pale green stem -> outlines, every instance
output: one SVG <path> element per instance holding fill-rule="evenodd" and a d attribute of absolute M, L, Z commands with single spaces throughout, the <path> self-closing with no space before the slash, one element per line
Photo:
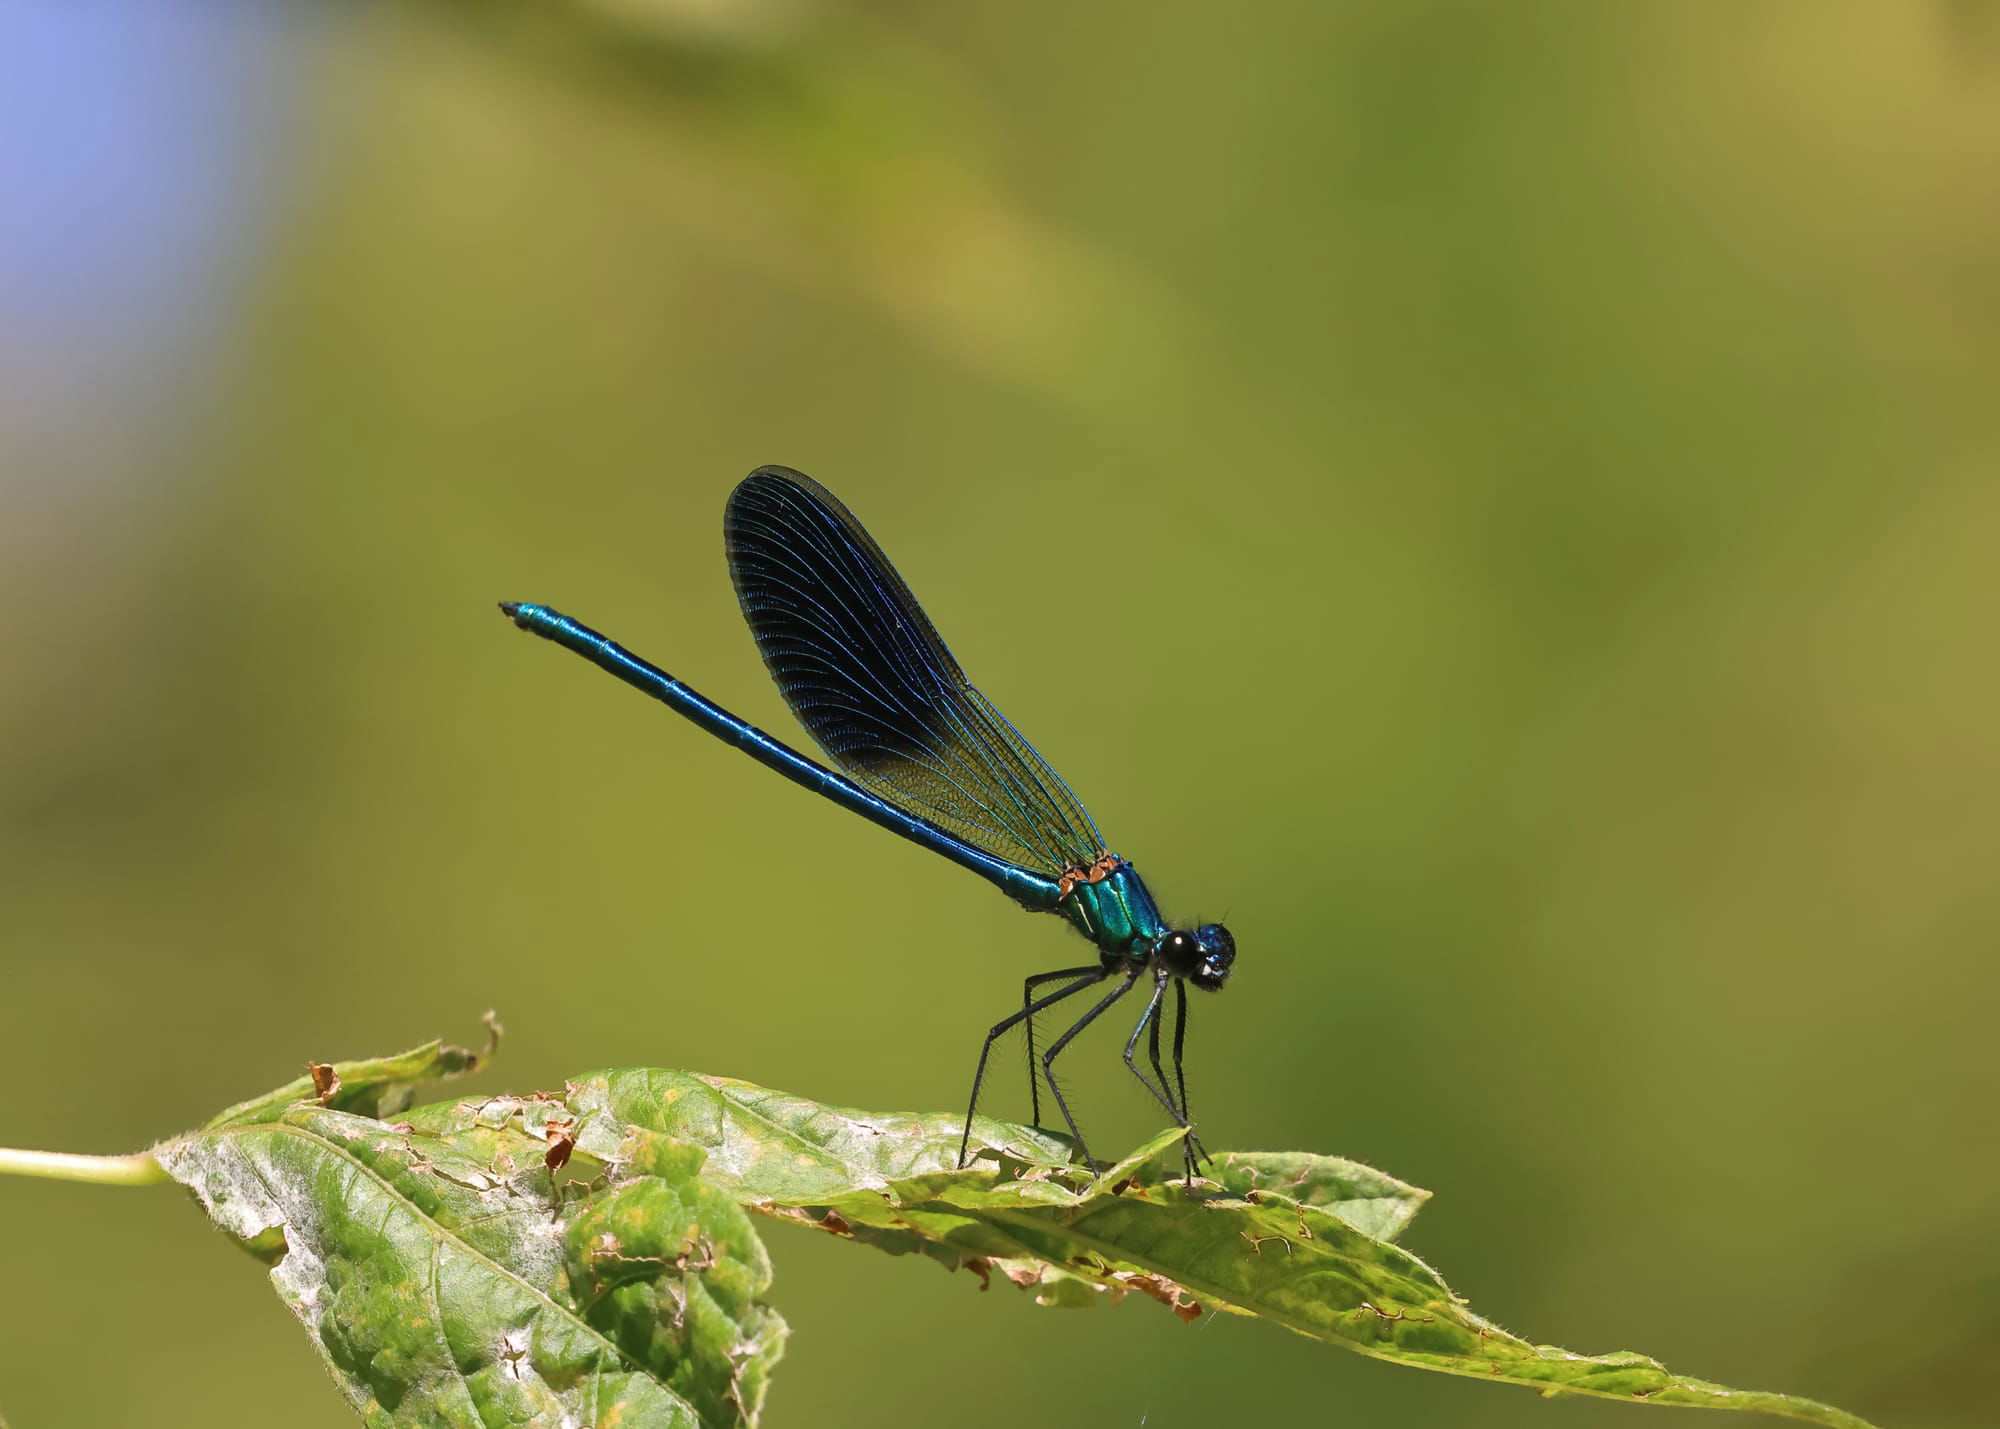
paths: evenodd
<path fill-rule="evenodd" d="M 15 1175 L 57 1180 L 113 1185 L 141 1186 L 167 1182 L 170 1177 L 149 1152 L 118 1156 L 98 1156 L 0 1148 L 0 1175 Z"/>

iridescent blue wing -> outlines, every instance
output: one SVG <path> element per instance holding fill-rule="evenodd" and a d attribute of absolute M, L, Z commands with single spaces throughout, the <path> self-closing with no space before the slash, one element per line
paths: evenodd
<path fill-rule="evenodd" d="M 995 856 L 1054 877 L 1071 865 L 1091 863 L 1104 848 L 1094 823 L 1068 786 L 970 682 L 881 549 L 840 501 L 810 478 L 784 467 L 762 467 L 743 480 L 728 499 L 724 534 L 734 587 L 765 663 L 792 711 L 836 767 L 871 791 Z"/>

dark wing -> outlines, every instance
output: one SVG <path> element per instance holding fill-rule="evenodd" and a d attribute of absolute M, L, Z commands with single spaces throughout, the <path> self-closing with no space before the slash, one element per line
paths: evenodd
<path fill-rule="evenodd" d="M 997 857 L 1056 877 L 1070 864 L 1089 864 L 1104 848 L 1093 822 L 1067 785 L 969 681 L 881 549 L 840 501 L 810 478 L 785 468 L 764 466 L 743 480 L 728 499 L 724 534 L 734 587 L 765 663 L 791 710 L 835 765 L 869 790 Z"/>

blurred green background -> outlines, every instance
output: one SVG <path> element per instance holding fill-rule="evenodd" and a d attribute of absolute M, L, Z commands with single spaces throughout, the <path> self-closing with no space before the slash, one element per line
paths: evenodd
<path fill-rule="evenodd" d="M 510 1033 L 483 1087 L 532 1089 L 600 1064 L 679 1064 L 879 1109 L 959 1107 L 979 1037 L 1030 972 L 1074 961 L 1081 945 L 964 875 L 782 782 L 497 617 L 497 598 L 556 602 L 775 732 L 792 728 L 735 610 L 719 547 L 723 497 L 757 463 L 796 464 L 837 489 L 890 551 L 976 679 L 1060 768 L 1177 917 L 1227 917 L 1242 946 L 1236 979 L 1193 1023 L 1191 1092 L 1211 1146 L 1319 1148 L 1369 1161 L 1439 1193 L 1409 1238 L 1481 1310 L 1536 1341 L 1653 1353 L 1684 1373 L 1826 1398 L 1901 1429 L 1993 1424 L 2000 1412 L 2000 1218 L 1994 1215 L 2000 726 L 1994 569 L 2000 508 L 2000 23 L 1980 4 L 1648 3 L 932 6 L 804 0 L 257 6 L 13 7 L 1 23 L 0 420 L 0 1056 L 11 1090 L 0 1143 L 129 1151 L 328 1058 L 384 1053 L 502 1012 Z M 767 1424 L 1629 1426 L 1640 1411 L 1392 1369 L 1246 1320 L 1186 1326 L 1147 1303 L 1073 1313 L 772 1225 L 776 1302 L 794 1327 Z M 257 1265 L 219 1242 L 181 1195 L 0 1183 L 0 1409 L 14 1426 L 351 1423 Z M 1108 1151 L 1158 1127 L 1106 1029 L 1070 1062 L 1081 1114 Z M 1026 1115 L 1014 1076 L 989 1110 Z"/>

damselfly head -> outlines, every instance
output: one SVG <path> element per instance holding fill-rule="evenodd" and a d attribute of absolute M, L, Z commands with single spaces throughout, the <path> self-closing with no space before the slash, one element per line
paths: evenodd
<path fill-rule="evenodd" d="M 1211 924 L 1192 930 L 1171 930 L 1160 939 L 1154 950 L 1174 975 L 1191 980 L 1197 988 L 1211 991 L 1219 989 L 1227 978 L 1235 956 L 1235 944 L 1232 936 L 1223 925 Z"/>
<path fill-rule="evenodd" d="M 1197 987 L 1206 990 L 1219 990 L 1229 975 L 1236 953 L 1235 941 L 1227 928 L 1220 924 L 1201 925 L 1195 932 L 1194 937 L 1201 950 L 1200 961 L 1191 977 Z"/>

